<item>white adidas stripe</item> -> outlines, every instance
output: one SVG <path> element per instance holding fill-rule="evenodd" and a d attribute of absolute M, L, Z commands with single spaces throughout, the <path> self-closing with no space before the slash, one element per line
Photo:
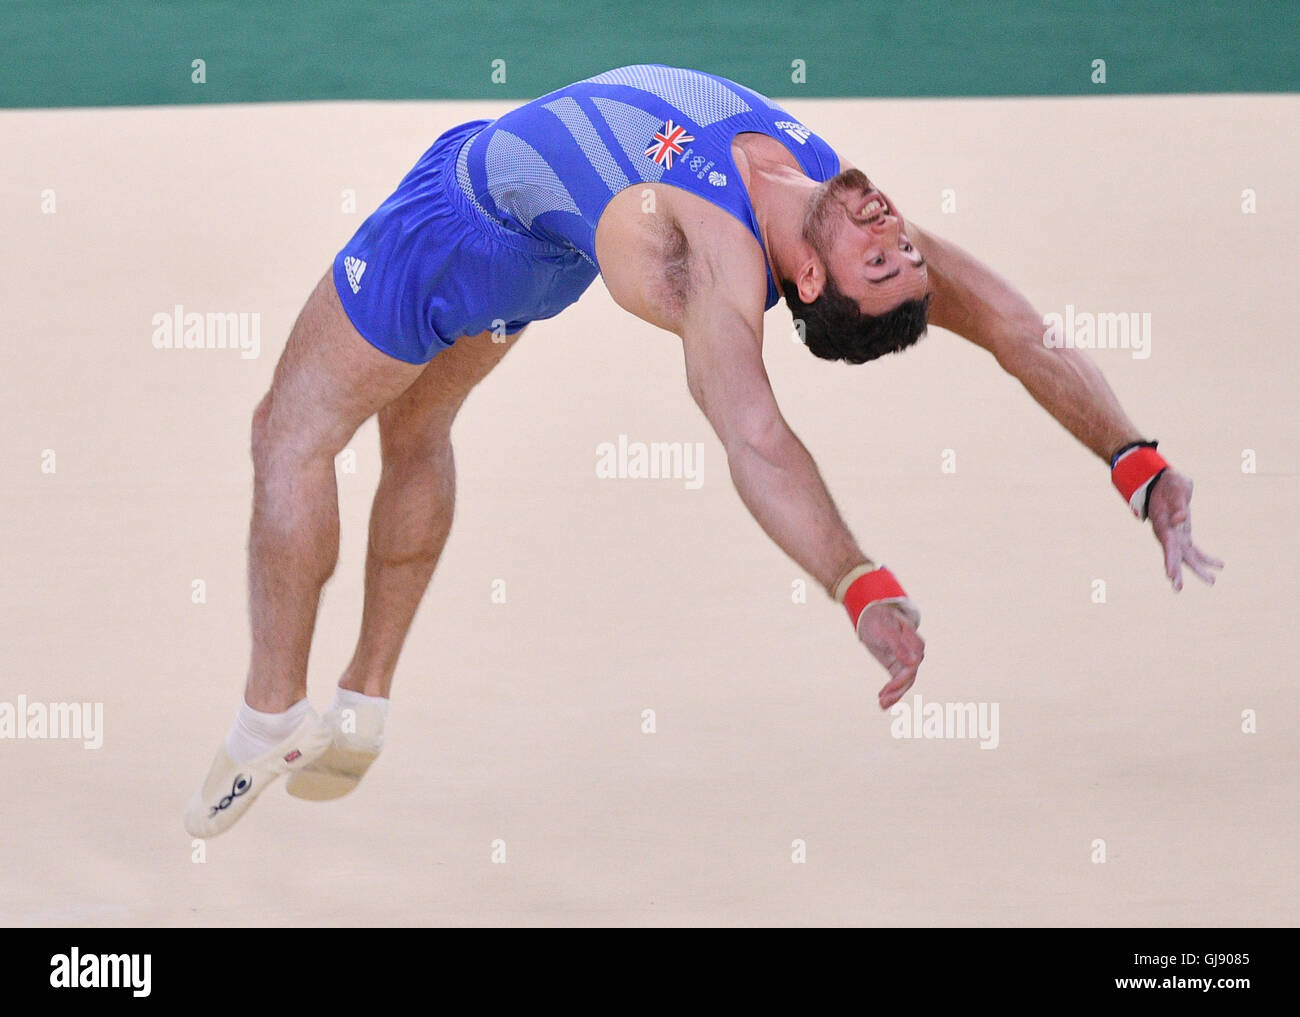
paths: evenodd
<path fill-rule="evenodd" d="M 344 260 L 345 271 L 351 288 L 355 294 L 359 292 L 360 281 L 366 267 L 366 263 L 354 257 L 348 256 Z"/>

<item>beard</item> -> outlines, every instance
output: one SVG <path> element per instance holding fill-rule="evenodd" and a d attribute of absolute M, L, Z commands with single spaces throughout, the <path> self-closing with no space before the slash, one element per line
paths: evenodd
<path fill-rule="evenodd" d="M 870 180 L 857 168 L 843 171 L 827 181 L 819 191 L 815 193 L 805 218 L 803 229 L 803 237 L 823 259 L 831 245 L 837 225 L 837 215 L 849 197 L 863 194 L 871 189 Z"/>

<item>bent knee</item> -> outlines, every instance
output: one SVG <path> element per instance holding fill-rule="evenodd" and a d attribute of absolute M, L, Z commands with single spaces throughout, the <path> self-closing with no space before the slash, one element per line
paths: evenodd
<path fill-rule="evenodd" d="M 323 413 L 316 418 L 303 419 L 301 415 L 291 420 L 278 410 L 275 391 L 273 387 L 257 405 L 252 417 L 250 449 L 255 468 L 263 469 L 273 464 L 308 465 L 318 462 L 330 462 L 346 445 L 355 429 L 344 422 L 333 420 Z"/>
<path fill-rule="evenodd" d="M 454 414 L 425 414 L 417 418 L 405 417 L 380 411 L 379 426 L 383 461 L 386 466 L 415 466 L 440 463 L 451 456 L 451 426 Z"/>

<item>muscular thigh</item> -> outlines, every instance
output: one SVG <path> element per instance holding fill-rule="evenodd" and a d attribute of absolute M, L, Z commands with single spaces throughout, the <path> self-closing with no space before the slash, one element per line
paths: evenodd
<path fill-rule="evenodd" d="M 333 454 L 343 447 L 361 423 L 405 392 L 421 375 L 426 366 L 405 363 L 379 351 L 358 334 L 341 307 L 330 273 L 325 274 L 301 311 L 274 374 L 271 390 L 259 408 L 255 432 L 262 439 L 272 439 L 275 447 L 310 454 Z"/>
<path fill-rule="evenodd" d="M 510 336 L 497 336 L 490 332 L 459 338 L 452 347 L 435 356 L 411 386 L 379 412 L 381 440 L 386 455 L 410 444 L 445 440 L 455 416 L 468 394 L 500 362 L 522 334 L 522 330 Z"/>

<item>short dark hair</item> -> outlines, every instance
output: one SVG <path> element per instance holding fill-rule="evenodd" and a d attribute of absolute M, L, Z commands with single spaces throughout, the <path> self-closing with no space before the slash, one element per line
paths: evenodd
<path fill-rule="evenodd" d="M 909 299 L 882 315 L 863 314 L 857 304 L 840 290 L 828 274 L 822 293 L 811 303 L 803 303 L 794 282 L 786 281 L 781 284 L 785 299 L 796 321 L 802 321 L 804 340 L 810 351 L 819 358 L 861 364 L 890 353 L 899 352 L 915 343 L 927 329 L 927 313 L 931 295 L 927 293 L 923 299 Z"/>

